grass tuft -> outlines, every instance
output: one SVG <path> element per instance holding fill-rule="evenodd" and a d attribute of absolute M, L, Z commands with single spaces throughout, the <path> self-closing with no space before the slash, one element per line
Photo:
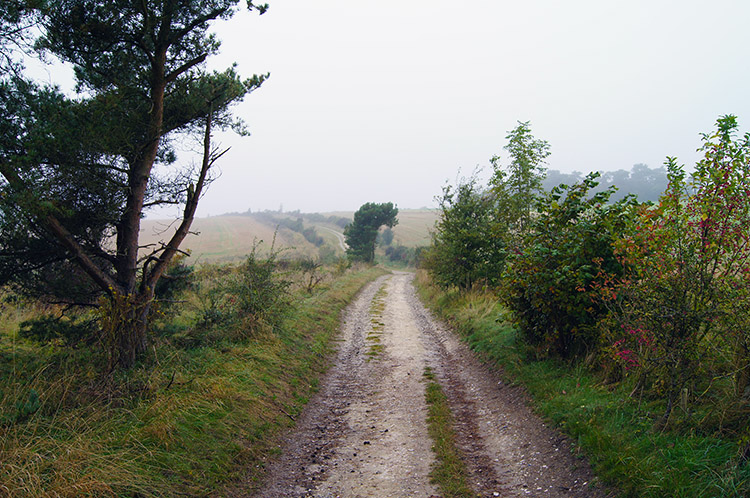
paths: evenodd
<path fill-rule="evenodd" d="M 468 479 L 468 472 L 456 444 L 456 435 L 453 428 L 454 422 L 447 399 L 429 366 L 427 367 L 423 375 L 426 382 L 426 400 L 428 407 L 428 432 L 433 441 L 433 450 L 436 456 L 436 461 L 430 473 L 431 481 L 438 486 L 445 498 L 477 498 L 477 494 L 473 492 L 467 483 Z"/>

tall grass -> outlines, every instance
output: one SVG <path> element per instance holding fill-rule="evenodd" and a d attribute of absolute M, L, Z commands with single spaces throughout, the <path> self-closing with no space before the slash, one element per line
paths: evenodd
<path fill-rule="evenodd" d="M 292 424 L 316 387 L 319 374 L 326 368 L 332 340 L 338 329 L 340 312 L 365 283 L 383 273 L 377 268 L 346 272 L 309 293 L 294 293 L 295 307 L 280 326 L 251 335 L 219 328 L 211 332 L 212 340 L 187 343 L 178 339 L 197 324 L 198 313 L 185 302 L 182 310 L 163 319 L 148 357 L 129 372 L 103 373 L 104 360 L 95 347 L 68 348 L 54 341 L 43 346 L 18 338 L 14 332 L 19 322 L 37 313 L 33 308 L 5 305 L 0 320 L 0 496 L 25 497 L 121 496 L 155 497 L 180 496 L 205 496 L 233 483 L 251 488 L 265 460 L 276 451 L 279 434 Z"/>
<path fill-rule="evenodd" d="M 699 424 L 685 425 L 660 432 L 653 430 L 654 415 L 664 412 L 663 402 L 629 396 L 634 386 L 606 384 L 604 379 L 581 364 L 548 360 L 535 362 L 518 339 L 517 331 L 504 318 L 504 311 L 493 294 L 476 290 L 471 292 L 443 291 L 432 285 L 425 274 L 420 273 L 417 279 L 420 294 L 426 303 L 453 326 L 470 346 L 490 363 L 500 368 L 509 382 L 523 385 L 530 394 L 534 408 L 572 438 L 577 452 L 588 456 L 596 473 L 602 481 L 615 486 L 627 497 L 750 497 L 750 464 L 745 453 L 748 441 L 722 432 L 717 428 Z"/>

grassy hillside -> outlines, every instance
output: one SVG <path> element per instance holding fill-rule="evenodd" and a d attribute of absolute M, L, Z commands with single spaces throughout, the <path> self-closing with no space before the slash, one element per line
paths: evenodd
<path fill-rule="evenodd" d="M 192 231 L 180 248 L 190 252 L 192 262 L 226 262 L 239 261 L 252 251 L 253 245 L 262 241 L 259 250 L 260 254 L 267 254 L 275 237 L 276 249 L 284 249 L 283 257 L 295 258 L 304 257 L 318 259 L 343 256 L 338 237 L 333 232 L 343 233 L 343 227 L 335 222 L 343 218 L 353 219 L 353 212 L 317 213 L 312 214 L 264 212 L 260 213 L 228 215 L 195 219 Z M 438 217 L 437 210 L 400 210 L 398 217 L 399 223 L 394 229 L 394 245 L 413 247 L 427 245 L 431 239 L 429 233 Z M 142 221 L 141 236 L 142 245 L 158 244 L 169 238 L 175 229 L 170 220 L 147 220 Z M 304 228 L 314 228 L 317 234 L 325 242 L 319 247 L 306 239 L 303 234 L 287 227 L 301 218 Z"/>
<path fill-rule="evenodd" d="M 285 256 L 294 257 L 304 256 L 311 257 L 317 256 L 318 252 L 317 248 L 305 240 L 302 235 L 286 228 L 280 228 L 276 232 L 276 225 L 254 216 L 237 216 L 220 216 L 196 219 L 193 224 L 191 233 L 182 244 L 181 249 L 190 252 L 192 262 L 229 262 L 241 260 L 252 251 L 254 244 L 264 242 L 259 247 L 260 254 L 267 254 L 275 237 L 276 248 L 286 248 Z M 168 238 L 175 230 L 168 220 L 143 220 L 141 230 L 141 245 L 156 244 Z"/>
<path fill-rule="evenodd" d="M 287 301 L 295 303 L 275 318 L 273 327 L 240 314 L 235 320 L 226 306 L 236 295 L 217 303 L 217 291 L 232 283 L 240 267 L 207 265 L 199 272 L 194 287 L 178 297 L 177 306 L 155 321 L 151 347 L 136 367 L 126 372 L 107 372 L 101 345 L 96 342 L 66 346 L 60 338 L 39 344 L 18 334 L 19 322 L 50 311 L 10 294 L 0 295 L 0 497 L 26 498 L 223 496 L 226 485 L 242 494 L 251 487 L 265 460 L 277 450 L 279 435 L 292 423 L 317 387 L 317 378 L 325 368 L 339 325 L 339 313 L 365 283 L 385 273 L 379 269 L 325 270 L 326 278 L 308 293 L 304 274 L 285 271 L 279 277 L 294 279 Z"/>
<path fill-rule="evenodd" d="M 439 211 L 435 210 L 400 210 L 398 216 L 398 224 L 393 228 L 394 236 L 394 244 L 403 245 L 409 247 L 428 246 L 430 242 L 430 232 L 438 219 Z"/>

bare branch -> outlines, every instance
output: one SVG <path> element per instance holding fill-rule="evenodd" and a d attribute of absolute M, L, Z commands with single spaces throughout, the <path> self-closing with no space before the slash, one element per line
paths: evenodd
<path fill-rule="evenodd" d="M 178 248 L 189 232 L 206 180 L 209 170 L 215 162 L 225 151 L 218 155 L 212 154 L 211 143 L 211 132 L 213 113 L 210 109 L 205 119 L 204 145 L 202 165 L 196 185 L 189 187 L 187 199 L 181 224 L 165 248 L 163 253 L 149 274 L 144 267 L 142 286 L 153 289 L 159 278 L 174 255 L 180 252 Z"/>
<path fill-rule="evenodd" d="M 176 205 L 180 204 L 180 202 L 175 200 L 171 200 L 162 199 L 149 202 L 144 203 L 143 206 L 144 209 L 156 206 L 167 205 Z"/>

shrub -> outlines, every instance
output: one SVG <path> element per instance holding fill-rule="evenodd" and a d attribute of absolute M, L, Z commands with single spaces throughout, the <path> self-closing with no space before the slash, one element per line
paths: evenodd
<path fill-rule="evenodd" d="M 319 235 L 314 227 L 308 227 L 303 229 L 301 233 L 307 241 L 311 243 L 317 247 L 321 247 L 325 243 L 325 239 Z"/>
<path fill-rule="evenodd" d="M 393 231 L 390 227 L 386 227 L 386 228 L 378 233 L 377 238 L 377 245 L 382 247 L 386 247 L 391 245 L 394 239 L 394 235 Z"/>
<path fill-rule="evenodd" d="M 598 185 L 598 173 L 591 173 L 581 182 L 570 187 L 561 185 L 538 199 L 536 204 L 537 214 L 519 249 L 509 255 L 503 281 L 501 298 L 509 309 L 525 340 L 534 347 L 540 356 L 552 355 L 569 358 L 597 349 L 598 341 L 597 322 L 607 311 L 606 307 L 594 298 L 601 283 L 622 274 L 623 266 L 615 256 L 613 243 L 623 233 L 632 210 L 633 199 L 629 198 L 613 204 L 607 204 L 615 188 L 589 195 L 591 190 Z"/>
<path fill-rule="evenodd" d="M 194 267 L 184 263 L 185 255 L 180 255 L 174 257 L 167 269 L 157 283 L 154 291 L 156 300 L 164 303 L 168 303 L 181 293 L 195 285 L 195 280 Z"/>
<path fill-rule="evenodd" d="M 352 222 L 352 219 L 333 215 L 328 218 L 328 222 L 337 226 L 342 229 L 346 228 L 347 225 Z"/>
<path fill-rule="evenodd" d="M 385 250 L 385 254 L 389 261 L 394 262 L 398 262 L 406 264 L 413 264 L 414 262 L 415 253 L 414 249 L 401 245 L 393 246 L 389 245 Z"/>
<path fill-rule="evenodd" d="M 265 258 L 258 258 L 255 247 L 243 264 L 237 270 L 227 285 L 226 292 L 233 314 L 249 327 L 248 333 L 258 328 L 273 327 L 281 323 L 291 303 L 289 292 L 290 281 L 277 271 L 279 252 L 272 249 L 269 256 Z"/>
<path fill-rule="evenodd" d="M 309 258 L 308 258 L 297 261 L 297 270 L 301 272 L 303 281 L 303 287 L 308 294 L 311 294 L 326 277 L 326 273 L 321 270 L 323 266 L 322 263 Z"/>
<path fill-rule="evenodd" d="M 480 282 L 492 286 L 497 286 L 504 266 L 506 247 L 504 240 L 504 231 L 497 220 L 493 197 L 478 186 L 476 178 L 472 177 L 455 187 L 449 185 L 444 188 L 440 200 L 441 215 L 432 238 L 432 244 L 423 257 L 422 264 L 429 272 L 434 281 L 445 288 L 454 286 L 467 289 Z"/>
<path fill-rule="evenodd" d="M 703 135 L 703 159 L 698 162 L 692 179 L 687 181 L 683 168 L 672 158 L 668 158 L 669 186 L 656 208 L 642 210 L 632 233 L 619 244 L 619 251 L 633 270 L 632 274 L 612 287 L 610 297 L 619 327 L 614 330 L 613 357 L 639 376 L 639 384 L 666 399 L 668 405 L 660 423 L 665 425 L 678 398 L 685 405 L 696 390 L 698 379 L 713 379 L 704 386 L 706 392 L 715 385 L 714 379 L 732 378 L 735 397 L 741 398 L 747 394 L 750 372 L 750 309 L 747 305 L 750 294 L 750 134 L 735 140 L 737 125 L 734 115 L 718 119 L 716 133 Z"/>

